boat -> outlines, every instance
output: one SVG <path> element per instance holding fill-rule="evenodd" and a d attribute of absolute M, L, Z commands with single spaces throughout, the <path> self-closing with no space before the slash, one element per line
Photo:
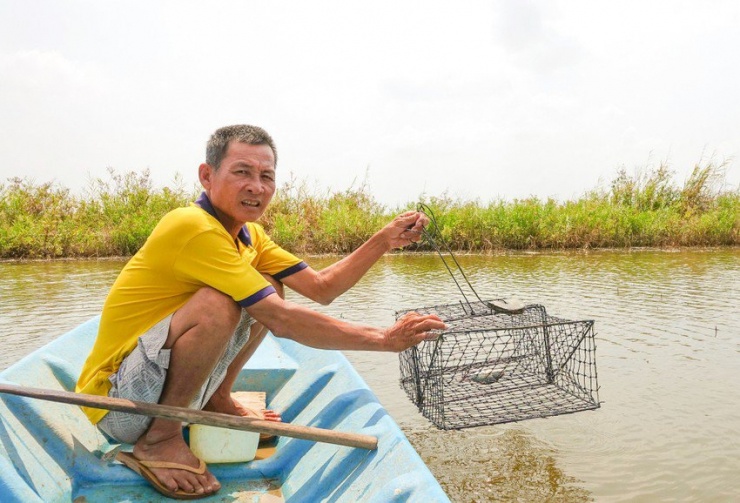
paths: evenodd
<path fill-rule="evenodd" d="M 220 491 L 202 500 L 209 502 L 283 501 L 290 502 L 445 502 L 450 500 L 393 419 L 341 352 L 314 349 L 269 334 L 240 374 L 234 390 L 257 390 L 266 392 L 267 406 L 281 412 L 284 421 L 294 424 L 374 436 L 378 439 L 376 451 L 284 436 L 280 436 L 271 448 L 261 449 L 255 459 L 247 462 L 210 464 L 209 468 L 222 484 Z M 0 393 L 0 502 L 55 502 L 172 501 L 156 492 L 142 477 L 115 460 L 115 452 L 131 446 L 112 444 L 91 424 L 78 406 Z M 0 373 L 0 382 L 29 387 L 69 392 L 73 390 L 81 367 L 93 343 L 99 325 L 99 316 L 93 318 L 34 352 Z"/>

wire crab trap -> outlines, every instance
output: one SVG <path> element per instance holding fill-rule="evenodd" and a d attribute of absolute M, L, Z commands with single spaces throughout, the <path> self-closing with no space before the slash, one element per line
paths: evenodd
<path fill-rule="evenodd" d="M 430 217 L 430 231 L 423 231 L 424 237 L 441 257 L 463 297 L 458 303 L 404 310 L 396 313 L 397 319 L 409 311 L 438 315 L 448 326 L 435 340 L 425 341 L 400 353 L 401 386 L 423 415 L 440 429 L 457 429 L 517 421 L 599 408 L 593 320 L 573 321 L 550 316 L 543 305 L 526 305 L 506 299 L 482 300 L 475 291 L 449 248 L 445 246 L 450 263 L 442 253 L 432 234 L 441 235 L 430 209 L 420 204 L 420 209 Z M 469 300 L 455 274 L 460 275 L 477 300 Z"/>

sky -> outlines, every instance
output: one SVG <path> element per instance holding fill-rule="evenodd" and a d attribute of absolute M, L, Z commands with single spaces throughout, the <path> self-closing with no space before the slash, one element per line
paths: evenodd
<path fill-rule="evenodd" d="M 195 185 L 209 135 L 220 126 L 242 123 L 260 125 L 272 135 L 278 147 L 278 183 L 294 178 L 319 193 L 365 186 L 380 203 L 393 207 L 439 195 L 483 202 L 531 197 L 572 200 L 595 188 L 607 187 L 622 167 L 632 176 L 666 163 L 681 185 L 697 163 L 726 163 L 726 186 L 737 189 L 740 179 L 740 2 L 530 0 L 444 1 L 226 1 L 0 0 L 0 184 L 10 177 L 22 177 L 82 191 L 96 177 L 106 178 L 108 167 L 120 172 L 149 170 L 156 186 L 172 185 L 178 173 L 187 185 Z"/>

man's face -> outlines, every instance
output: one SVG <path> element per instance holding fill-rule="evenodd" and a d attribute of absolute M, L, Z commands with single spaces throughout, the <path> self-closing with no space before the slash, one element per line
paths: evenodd
<path fill-rule="evenodd" d="M 229 144 L 226 154 L 218 170 L 204 163 L 200 167 L 200 179 L 221 221 L 229 232 L 237 230 L 245 223 L 258 220 L 266 209 L 275 191 L 275 163 L 273 151 L 268 145 L 252 145 L 233 141 Z"/>

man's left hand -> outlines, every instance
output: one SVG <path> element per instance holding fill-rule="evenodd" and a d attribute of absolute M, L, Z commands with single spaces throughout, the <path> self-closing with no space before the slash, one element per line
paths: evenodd
<path fill-rule="evenodd" d="M 415 211 L 409 211 L 398 216 L 390 223 L 383 228 L 382 232 L 385 234 L 391 249 L 396 248 L 401 248 L 421 240 L 423 228 L 429 223 L 429 219 L 424 213 Z"/>

